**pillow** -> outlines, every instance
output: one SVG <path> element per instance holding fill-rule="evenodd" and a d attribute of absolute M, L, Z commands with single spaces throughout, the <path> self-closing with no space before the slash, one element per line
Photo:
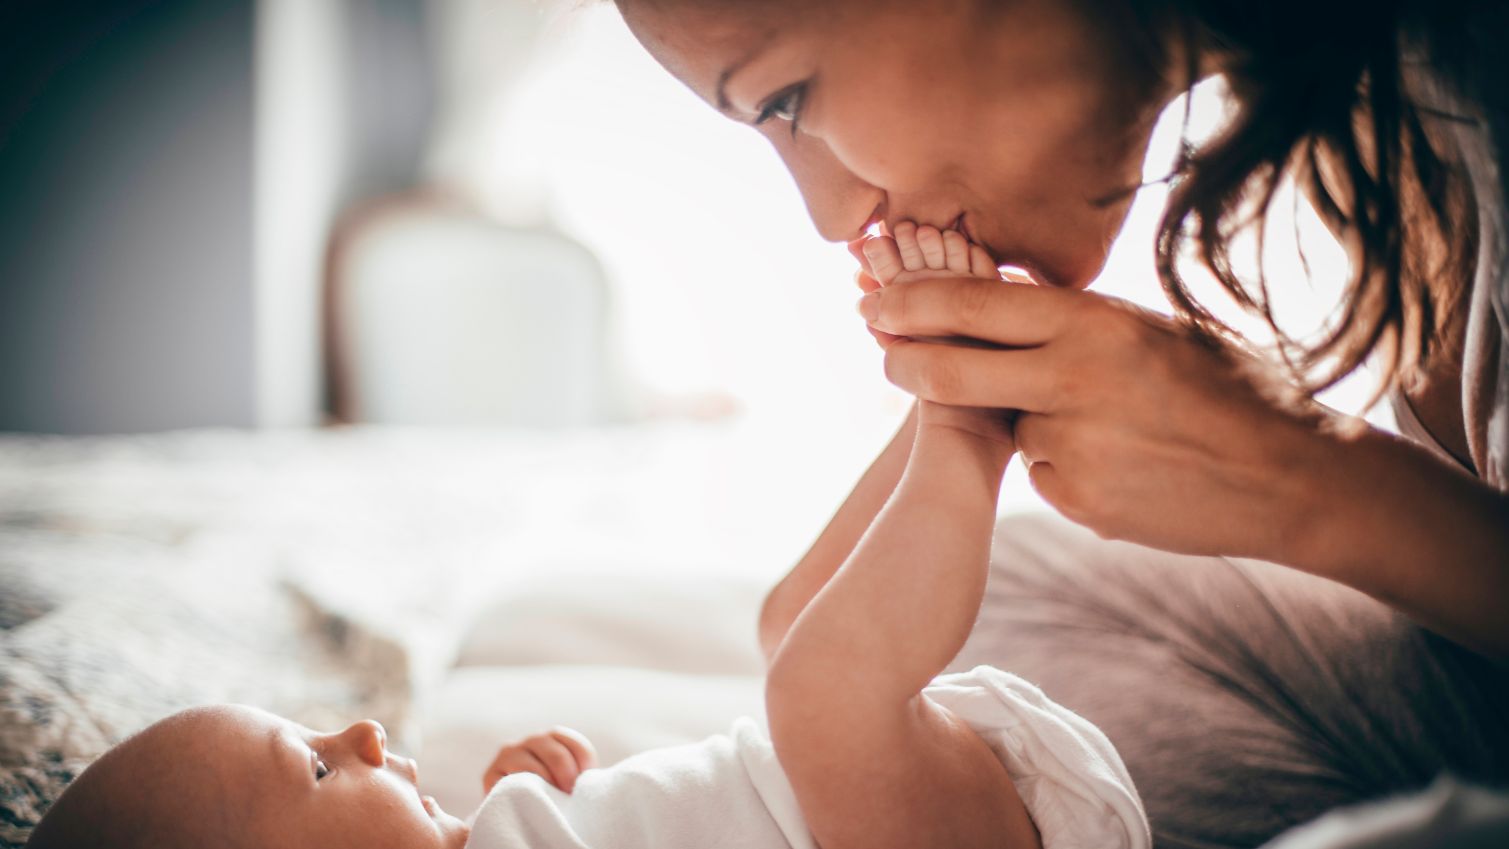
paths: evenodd
<path fill-rule="evenodd" d="M 676 672 L 717 675 L 762 675 L 764 665 L 757 638 L 758 609 L 769 585 L 753 579 L 700 572 L 681 574 L 650 568 L 629 570 L 620 567 L 612 571 L 566 567 L 532 575 L 510 585 L 506 596 L 482 610 L 461 646 L 456 666 L 510 666 L 581 663 L 641 667 Z"/>
<path fill-rule="evenodd" d="M 511 668 L 471 667 L 456 669 L 426 702 L 420 772 L 421 790 L 435 797 L 448 812 L 465 817 L 482 799 L 481 776 L 502 744 L 563 724 L 585 734 L 597 750 L 601 765 L 609 765 L 643 750 L 697 741 L 713 734 L 728 732 L 735 717 L 753 716 L 763 724 L 763 677 L 758 675 L 695 675 L 628 667 L 575 664 Z"/>

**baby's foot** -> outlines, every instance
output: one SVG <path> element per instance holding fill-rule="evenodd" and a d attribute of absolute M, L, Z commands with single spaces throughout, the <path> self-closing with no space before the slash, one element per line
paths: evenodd
<path fill-rule="evenodd" d="M 895 227 L 891 237 L 877 236 L 867 240 L 862 248 L 875 280 L 884 286 L 921 279 L 954 276 L 1001 280 L 1002 276 L 990 254 L 955 230 L 942 230 L 903 221 Z M 1002 466 L 1015 449 L 1011 425 L 1014 416 L 1008 411 L 980 408 L 953 407 L 924 401 L 919 408 L 919 440 L 933 440 L 945 433 L 967 434 L 996 447 L 989 453 Z M 964 337 L 936 337 L 920 336 L 912 340 L 975 347 L 996 347 Z"/>
<path fill-rule="evenodd" d="M 1001 280 L 1001 274 L 988 252 L 955 230 L 940 230 L 931 226 L 919 226 L 909 220 L 896 225 L 892 234 L 872 237 L 863 244 L 862 249 L 875 279 L 882 287 L 922 279 L 955 276 Z M 912 336 L 912 340 L 968 346 L 981 346 L 985 344 L 963 337 Z M 872 333 L 885 345 L 897 338 L 870 328 Z"/>
<path fill-rule="evenodd" d="M 1000 275 L 994 261 L 982 247 L 971 243 L 962 233 L 951 229 L 941 231 L 937 228 L 906 221 L 897 224 L 891 236 L 874 236 L 864 243 L 863 250 L 876 280 L 883 286 L 920 279 L 944 276 L 960 276 L 999 279 Z"/>

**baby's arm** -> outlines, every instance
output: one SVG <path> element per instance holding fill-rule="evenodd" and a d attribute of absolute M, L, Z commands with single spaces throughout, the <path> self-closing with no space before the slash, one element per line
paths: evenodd
<path fill-rule="evenodd" d="M 803 558 L 767 595 L 760 614 L 759 637 L 767 662 L 772 659 L 794 620 L 851 554 L 855 546 L 894 490 L 905 466 L 916 432 L 917 410 L 914 406 L 896 435 L 869 468 Z"/>
<path fill-rule="evenodd" d="M 773 741 L 815 838 L 824 849 L 934 846 L 967 847 L 1038 847 L 1037 834 L 1003 766 L 981 738 L 952 714 L 920 693 L 957 653 L 973 625 L 983 595 L 1001 476 L 1014 447 L 1004 424 L 981 412 L 946 408 L 920 404 L 917 439 L 897 489 L 854 552 L 796 620 L 776 654 L 767 677 L 766 699 Z"/>

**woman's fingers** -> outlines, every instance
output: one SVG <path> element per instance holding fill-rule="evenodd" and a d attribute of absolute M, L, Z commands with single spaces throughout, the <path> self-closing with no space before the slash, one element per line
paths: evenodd
<path fill-rule="evenodd" d="M 865 295 L 859 310 L 874 328 L 899 336 L 964 336 L 1010 346 L 1039 346 L 1058 336 L 1090 297 L 1082 293 L 1041 286 L 1006 283 L 969 277 L 924 279 L 890 286 Z"/>
<path fill-rule="evenodd" d="M 919 398 L 953 406 L 988 407 L 1042 412 L 1052 410 L 1056 402 L 1052 356 L 1046 348 L 1005 350 L 930 343 L 901 338 L 885 348 L 885 373 L 892 383 Z"/>
<path fill-rule="evenodd" d="M 1049 434 L 1050 420 L 1048 416 L 1037 413 L 1020 413 L 1016 419 L 1013 429 L 1016 444 L 1024 462 L 1030 465 L 1051 460 L 1053 455 L 1050 448 L 1051 438 Z"/>
<path fill-rule="evenodd" d="M 1028 466 L 1029 483 L 1043 500 L 1071 521 L 1081 522 L 1084 518 L 1080 508 L 1071 495 L 1069 489 L 1069 481 L 1063 477 L 1052 463 L 1040 460 Z"/>
<path fill-rule="evenodd" d="M 889 346 L 902 337 L 899 337 L 879 331 L 872 327 L 866 326 L 867 330 L 877 342 L 882 349 L 888 348 Z"/>

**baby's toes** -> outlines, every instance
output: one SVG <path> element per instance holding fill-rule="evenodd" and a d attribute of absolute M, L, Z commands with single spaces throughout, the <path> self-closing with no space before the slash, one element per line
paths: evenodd
<path fill-rule="evenodd" d="M 870 265 L 874 277 L 882 285 L 889 285 L 904 269 L 903 261 L 895 240 L 884 236 L 877 236 L 866 240 L 863 246 L 863 252 Z"/>
<path fill-rule="evenodd" d="M 910 271 L 926 270 L 927 266 L 926 260 L 917 240 L 918 228 L 914 222 L 908 221 L 902 221 L 896 225 L 892 234 L 905 270 Z"/>
<path fill-rule="evenodd" d="M 978 245 L 970 244 L 969 249 L 969 272 L 973 277 L 988 278 L 999 278 L 999 272 L 994 260 L 987 251 Z"/>
<path fill-rule="evenodd" d="M 926 268 L 933 270 L 945 270 L 947 266 L 946 254 L 942 235 L 937 228 L 925 225 L 917 228 L 917 241 L 925 260 Z"/>
<path fill-rule="evenodd" d="M 949 271 L 963 275 L 971 274 L 970 245 L 968 241 L 960 232 L 951 229 L 942 232 L 942 237 L 946 266 Z"/>

